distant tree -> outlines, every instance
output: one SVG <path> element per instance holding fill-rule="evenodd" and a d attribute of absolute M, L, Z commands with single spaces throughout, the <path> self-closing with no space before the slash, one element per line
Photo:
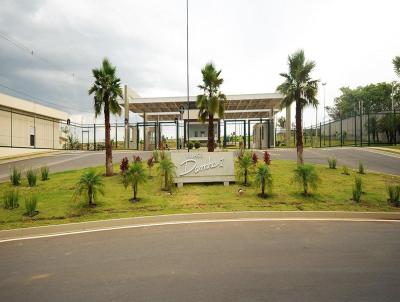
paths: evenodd
<path fill-rule="evenodd" d="M 120 84 L 120 80 L 116 75 L 116 67 L 113 66 L 107 58 L 104 58 L 100 68 L 91 70 L 95 79 L 94 85 L 89 90 L 89 95 L 94 94 L 94 100 L 95 116 L 97 117 L 103 109 L 105 125 L 105 138 L 106 160 L 106 176 L 110 176 L 113 175 L 112 153 L 112 147 L 110 137 L 110 113 L 120 115 L 121 109 L 116 98 L 122 97 L 122 90 Z"/>
<path fill-rule="evenodd" d="M 286 122 L 286 121 L 285 117 L 281 116 L 277 121 L 279 127 L 281 128 L 285 128 Z"/>
<path fill-rule="evenodd" d="M 394 66 L 394 70 L 396 74 L 400 77 L 400 56 L 396 56 L 392 61 Z"/>
<path fill-rule="evenodd" d="M 196 104 L 199 109 L 199 113 L 198 116 L 200 121 L 204 123 L 208 120 L 208 152 L 213 152 L 215 147 L 214 134 L 214 118 L 215 114 L 218 114 L 219 118 L 223 118 L 224 114 L 225 105 L 226 97 L 220 90 L 220 86 L 223 82 L 223 78 L 220 78 L 221 70 L 217 71 L 212 63 L 207 63 L 201 71 L 203 78 L 203 84 L 198 86 L 204 92 L 197 96 L 197 100 Z"/>
<path fill-rule="evenodd" d="M 301 166 L 303 163 L 303 141 L 302 116 L 303 108 L 308 105 L 317 106 L 319 101 L 315 98 L 318 92 L 318 80 L 313 80 L 310 75 L 315 66 L 315 61 L 306 61 L 303 49 L 288 57 L 288 65 L 289 69 L 288 73 L 281 73 L 280 75 L 285 78 L 285 81 L 277 87 L 277 90 L 284 95 L 284 97 L 281 103 L 281 109 L 289 106 L 294 102 L 296 106 L 296 137 L 297 157 L 297 161 Z"/>

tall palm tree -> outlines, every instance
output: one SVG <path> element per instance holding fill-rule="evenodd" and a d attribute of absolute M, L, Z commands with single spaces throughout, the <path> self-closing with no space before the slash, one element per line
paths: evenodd
<path fill-rule="evenodd" d="M 400 77 L 400 56 L 396 56 L 392 61 L 394 66 L 394 70 L 396 74 Z"/>
<path fill-rule="evenodd" d="M 306 61 L 303 49 L 299 51 L 288 57 L 288 63 L 289 69 L 288 73 L 281 73 L 280 75 L 285 78 L 285 81 L 277 87 L 277 90 L 284 95 L 284 97 L 281 103 L 281 108 L 288 107 L 295 101 L 296 107 L 296 136 L 297 158 L 298 165 L 303 165 L 303 142 L 302 119 L 302 114 L 303 108 L 307 105 L 313 105 L 315 108 L 318 104 L 318 100 L 316 98 L 318 91 L 318 84 L 319 80 L 312 80 L 310 74 L 315 66 L 315 61 Z"/>
<path fill-rule="evenodd" d="M 223 118 L 224 114 L 224 109 L 226 97 L 219 89 L 220 85 L 223 83 L 223 79 L 220 76 L 221 70 L 217 71 L 214 66 L 211 62 L 206 64 L 204 68 L 201 70 L 203 78 L 203 84 L 198 86 L 202 91 L 203 89 L 203 94 L 197 96 L 197 106 L 199 109 L 199 120 L 204 123 L 208 118 L 208 152 L 213 152 L 215 147 L 214 136 L 214 115 L 218 113 L 219 119 Z"/>
<path fill-rule="evenodd" d="M 121 109 L 117 101 L 118 96 L 122 98 L 122 90 L 120 84 L 120 80 L 116 75 L 116 67 L 113 66 L 107 58 L 104 58 L 100 68 L 91 70 L 95 79 L 94 85 L 89 90 L 89 95 L 94 94 L 94 100 L 95 116 L 97 117 L 103 109 L 105 125 L 105 138 L 106 160 L 106 176 L 110 176 L 113 175 L 112 155 L 112 147 L 110 139 L 110 113 L 121 115 Z"/>

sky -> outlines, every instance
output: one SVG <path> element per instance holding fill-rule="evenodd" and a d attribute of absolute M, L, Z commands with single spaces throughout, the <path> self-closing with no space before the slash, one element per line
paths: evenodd
<path fill-rule="evenodd" d="M 36 101 L 70 113 L 76 121 L 94 122 L 93 99 L 87 92 L 93 82 L 91 70 L 100 66 L 102 59 L 107 56 L 117 68 L 117 73 L 123 85 L 128 85 L 144 97 L 175 96 L 186 94 L 186 0 L 109 1 L 89 0 L 82 1 L 48 0 L 0 0 L 0 91 Z M 199 93 L 197 85 L 201 84 L 201 68 L 209 61 L 214 62 L 224 80 L 221 90 L 226 94 L 233 94 L 274 92 L 283 79 L 278 73 L 287 72 L 287 56 L 299 49 L 304 49 L 307 59 L 317 62 L 312 77 L 327 83 L 325 98 L 326 106 L 332 105 L 334 98 L 340 95 L 339 88 L 345 86 L 354 87 L 371 83 L 396 80 L 391 61 L 396 55 L 400 55 L 400 31 L 399 20 L 400 1 L 396 0 L 338 0 L 272 1 L 250 0 L 189 0 L 189 87 L 191 96 Z M 304 126 L 315 124 L 315 109 L 307 108 L 304 113 Z M 319 97 L 318 121 L 323 119 L 324 92 L 320 85 Z"/>

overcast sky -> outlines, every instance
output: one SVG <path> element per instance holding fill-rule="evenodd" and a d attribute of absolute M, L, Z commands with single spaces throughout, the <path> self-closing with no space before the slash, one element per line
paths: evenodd
<path fill-rule="evenodd" d="M 52 103 L 56 107 L 74 114 L 92 111 L 92 100 L 86 93 L 92 82 L 91 69 L 99 66 L 103 57 L 108 57 L 116 67 L 123 84 L 127 84 L 144 97 L 186 95 L 186 0 L 111 1 L 19 0 L 0 0 L 0 84 L 26 93 Z M 221 89 L 227 94 L 273 92 L 282 81 L 278 73 L 287 71 L 287 56 L 298 49 L 304 49 L 307 58 L 316 61 L 317 66 L 313 76 L 326 82 L 326 103 L 330 106 L 342 86 L 356 86 L 396 79 L 391 61 L 395 55 L 400 55 L 400 27 L 399 22 L 400 0 L 361 1 L 351 0 L 264 1 L 224 0 L 189 0 L 189 48 L 190 88 L 191 94 L 198 94 L 197 86 L 201 80 L 200 68 L 211 59 L 221 70 L 225 81 Z M 305 110 L 305 125 L 315 123 L 315 111 Z M 84 120 L 93 122 L 93 114 L 87 113 Z M 321 86 L 319 98 L 323 103 L 323 91 Z M 10 93 L 10 91 L 0 86 L 0 91 Z M 318 117 L 322 118 L 322 105 Z"/>

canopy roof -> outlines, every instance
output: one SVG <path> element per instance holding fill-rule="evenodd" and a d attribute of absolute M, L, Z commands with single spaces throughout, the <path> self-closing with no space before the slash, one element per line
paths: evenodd
<path fill-rule="evenodd" d="M 272 117 L 279 109 L 279 105 L 283 97 L 280 93 L 261 93 L 259 94 L 249 94 L 227 95 L 227 100 L 225 108 L 225 114 L 224 119 L 241 119 L 264 118 Z M 145 98 L 140 97 L 131 95 L 129 95 L 129 111 L 140 114 L 146 113 L 147 120 L 173 120 L 177 117 L 179 117 L 179 107 L 182 106 L 185 108 L 185 113 L 183 118 L 186 118 L 185 114 L 187 114 L 187 97 L 183 96 L 175 97 L 161 97 Z M 189 96 L 190 112 L 191 110 L 190 118 L 197 118 L 196 97 L 194 96 Z M 196 116 L 192 117 L 193 112 Z"/>

